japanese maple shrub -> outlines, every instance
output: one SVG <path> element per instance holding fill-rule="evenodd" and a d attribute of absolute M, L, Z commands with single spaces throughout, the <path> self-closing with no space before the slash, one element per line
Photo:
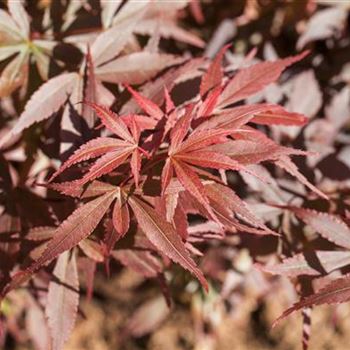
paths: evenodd
<path fill-rule="evenodd" d="M 304 126 L 307 117 L 271 103 L 247 104 L 246 99 L 260 92 L 268 85 L 278 80 L 285 69 L 304 58 L 307 52 L 287 58 L 257 63 L 228 73 L 221 65 L 228 46 L 223 47 L 212 62 L 201 58 L 188 60 L 171 55 L 142 51 L 129 54 L 125 48 L 143 15 L 141 10 L 122 29 L 125 35 L 114 39 L 121 27 L 113 26 L 97 36 L 92 45 L 86 47 L 79 72 L 63 73 L 43 83 L 28 101 L 20 118 L 1 142 L 4 148 L 12 137 L 17 137 L 27 128 L 50 117 L 63 107 L 62 130 L 68 127 L 73 135 L 78 122 L 69 121 L 72 107 L 86 130 L 80 134 L 82 142 L 76 147 L 69 148 L 63 137 L 58 144 L 64 160 L 56 170 L 40 181 L 35 181 L 32 186 L 41 187 L 49 199 L 53 191 L 70 198 L 71 212 L 65 219 L 59 216 L 43 225 L 32 225 L 24 230 L 27 257 L 9 267 L 2 267 L 1 296 L 5 301 L 8 293 L 25 285 L 35 298 L 44 298 L 52 349 L 62 349 L 72 330 L 76 319 L 79 301 L 79 265 L 87 274 L 87 290 L 91 297 L 96 264 L 104 264 L 107 272 L 111 258 L 149 278 L 156 278 L 169 305 L 171 301 L 171 281 L 177 272 L 171 268 L 173 262 L 191 273 L 207 292 L 210 284 L 200 267 L 201 250 L 195 245 L 214 239 L 220 240 L 239 232 L 256 235 L 280 235 L 279 228 L 268 227 L 238 195 L 239 189 L 231 185 L 230 176 L 247 175 L 270 187 L 270 179 L 253 166 L 263 162 L 270 163 L 292 176 L 318 196 L 327 199 L 326 195 L 308 181 L 299 171 L 291 157 L 308 155 L 306 151 L 280 145 L 269 137 L 268 126 Z M 306 209 L 269 203 L 282 211 L 288 210 L 327 238 L 344 248 L 350 248 L 347 241 L 348 227 L 341 219 Z M 317 293 L 302 300 L 284 313 L 283 318 L 295 310 L 327 302 L 337 302 L 349 299 L 349 278 L 336 279 Z M 270 273 L 290 276 L 309 275 L 316 273 L 297 255 L 276 265 L 260 267 Z M 192 76 L 200 80 L 198 91 L 185 91 L 183 100 L 177 103 L 173 91 L 176 80 L 185 80 Z M 11 179 L 11 172 L 4 157 L 1 161 L 2 186 L 10 197 L 15 187 Z M 340 266 L 337 252 L 321 252 L 318 259 L 326 261 L 330 270 Z M 19 27 L 18 21 L 4 12 L 8 22 L 17 30 L 20 41 L 29 37 L 28 26 Z M 120 109 L 111 108 L 114 95 L 105 87 L 105 82 L 117 85 Z M 200 231 L 191 230 L 193 223 L 189 218 L 194 215 L 201 223 Z M 142 66 L 143 72 L 137 73 L 143 60 L 150 64 L 153 59 L 159 66 Z M 21 54 L 38 56 L 38 52 L 25 49 Z M 123 64 L 137 61 L 137 68 L 131 65 L 123 72 Z M 183 36 L 186 40 L 201 45 L 193 36 Z M 16 2 L 10 1 L 10 9 L 14 18 Z M 50 46 L 43 41 L 36 44 L 48 51 Z M 338 235 L 329 234 L 335 224 L 339 228 Z M 156 77 L 159 72 L 168 68 L 164 75 Z M 48 272 L 38 279 L 38 271 Z M 38 293 L 39 288 L 47 288 L 46 292 Z M 114 48 L 109 47 L 111 41 L 116 40 Z M 9 233 L 14 235 L 18 233 L 16 228 Z"/>
<path fill-rule="evenodd" d="M 306 154 L 300 150 L 279 146 L 252 125 L 304 125 L 305 116 L 289 112 L 277 105 L 267 104 L 237 105 L 236 103 L 257 92 L 278 78 L 285 68 L 303 58 L 305 54 L 273 62 L 263 62 L 238 71 L 233 78 L 223 77 L 221 61 L 226 46 L 211 64 L 201 80 L 200 95 L 195 100 L 176 107 L 166 87 L 164 91 L 164 104 L 162 108 L 130 87 L 126 87 L 141 109 L 142 114 L 118 115 L 106 107 L 90 101 L 82 102 L 95 112 L 98 121 L 106 130 L 105 136 L 99 136 L 87 142 L 72 154 L 50 178 L 47 186 L 69 196 L 80 198 L 82 204 L 56 228 L 32 229 L 29 234 L 32 239 L 45 241 L 41 254 L 28 266 L 15 273 L 3 290 L 3 296 L 26 281 L 36 271 L 57 258 L 57 277 L 77 286 L 76 266 L 75 249 L 78 245 L 87 256 L 99 261 L 94 255 L 106 260 L 112 254 L 128 265 L 130 259 L 138 258 L 145 265 L 137 267 L 146 275 L 155 276 L 162 273 L 161 263 L 152 252 L 179 264 L 194 275 L 206 291 L 209 287 L 205 277 L 189 253 L 196 252 L 187 230 L 187 213 L 198 214 L 209 223 L 215 223 L 223 236 L 240 230 L 259 235 L 277 234 L 252 213 L 246 205 L 227 184 L 223 171 L 229 170 L 251 174 L 261 181 L 269 182 L 248 166 L 268 160 L 293 174 L 319 195 L 324 196 L 301 175 L 290 160 L 290 156 Z M 138 225 L 136 245 L 146 251 L 125 251 L 122 255 L 114 249 L 117 242 L 129 233 L 130 221 L 135 221 Z M 66 317 L 60 307 L 72 316 L 72 309 L 78 306 L 74 303 L 49 310 L 49 323 L 55 323 L 54 341 L 57 336 L 67 338 L 66 329 L 58 329 L 57 317 Z M 83 161 L 86 165 L 79 179 L 59 183 L 53 181 L 62 173 Z M 105 223 L 105 236 L 100 243 L 91 236 L 102 219 Z M 63 292 L 50 287 L 49 295 Z"/>

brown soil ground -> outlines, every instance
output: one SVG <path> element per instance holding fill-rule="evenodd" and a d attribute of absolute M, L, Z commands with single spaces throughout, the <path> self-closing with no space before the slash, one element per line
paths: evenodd
<path fill-rule="evenodd" d="M 76 328 L 65 350 L 139 350 L 143 349 L 154 350 L 181 350 L 185 349 L 204 350 L 262 350 L 273 349 L 288 350 L 301 349 L 301 318 L 300 314 L 293 315 L 286 320 L 281 322 L 274 330 L 270 328 L 273 321 L 289 304 L 286 300 L 285 292 L 281 289 L 266 297 L 259 305 L 254 297 L 245 296 L 239 309 L 234 318 L 221 311 L 220 321 L 211 332 L 212 336 L 205 336 L 198 340 L 193 322 L 193 312 L 190 307 L 175 307 L 168 317 L 152 333 L 137 339 L 129 337 L 121 340 L 122 331 L 135 308 L 141 302 L 135 296 L 141 294 L 133 292 L 134 287 L 139 283 L 138 277 L 127 272 L 109 283 L 101 283 L 99 289 L 101 298 L 94 298 L 90 303 L 85 300 L 81 303 L 81 309 L 86 318 L 80 317 Z M 350 329 L 350 305 L 344 304 L 335 308 L 330 306 L 318 307 L 313 312 L 312 334 L 310 344 L 310 350 L 345 350 L 350 348 L 350 335 L 346 330 Z M 141 297 L 146 301 L 149 293 L 145 287 L 145 293 Z"/>

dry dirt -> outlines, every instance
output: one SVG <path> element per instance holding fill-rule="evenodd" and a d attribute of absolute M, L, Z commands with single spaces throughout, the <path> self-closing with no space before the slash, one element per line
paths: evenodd
<path fill-rule="evenodd" d="M 219 321 L 208 330 L 208 335 L 204 334 L 199 338 L 194 326 L 192 300 L 187 299 L 185 304 L 177 306 L 154 332 L 139 338 L 122 337 L 123 330 L 133 311 L 140 302 L 137 297 L 140 293 L 140 288 L 136 294 L 134 289 L 139 287 L 139 278 L 131 273 L 126 273 L 118 278 L 107 283 L 102 283 L 99 287 L 99 297 L 95 297 L 91 302 L 83 301 L 81 309 L 86 318 L 80 317 L 76 328 L 65 350 L 139 350 L 143 349 L 154 350 L 181 350 L 185 349 L 204 350 L 261 350 L 274 349 L 287 350 L 302 349 L 301 340 L 301 315 L 297 314 L 280 323 L 275 329 L 271 330 L 270 326 L 275 318 L 288 306 L 284 291 L 279 290 L 267 297 L 259 305 L 254 298 L 246 297 L 233 317 L 224 311 L 221 303 L 217 308 L 216 312 L 220 311 Z M 312 335 L 310 345 L 310 350 L 345 350 L 350 348 L 350 335 L 346 330 L 350 329 L 350 304 L 344 304 L 336 307 L 326 306 L 316 308 L 313 313 Z M 152 289 L 146 287 L 141 299 L 145 300 L 152 295 Z"/>

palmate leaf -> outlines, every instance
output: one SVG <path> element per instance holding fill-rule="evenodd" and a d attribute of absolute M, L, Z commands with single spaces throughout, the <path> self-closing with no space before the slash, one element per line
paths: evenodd
<path fill-rule="evenodd" d="M 78 244 L 83 239 L 90 235 L 104 215 L 107 210 L 114 199 L 116 194 L 113 190 L 91 201 L 77 209 L 57 228 L 53 238 L 49 243 L 43 255 L 28 268 L 29 271 L 34 271 L 56 257 L 63 252 L 72 248 Z"/>
<path fill-rule="evenodd" d="M 164 87 L 164 91 L 165 107 L 166 114 L 168 114 L 169 116 L 170 112 L 171 112 L 175 110 L 175 105 L 173 101 L 167 88 L 168 87 Z"/>
<path fill-rule="evenodd" d="M 203 64 L 203 58 L 197 58 L 189 60 L 179 67 L 176 67 L 168 70 L 165 74 L 154 80 L 148 82 L 143 85 L 139 90 L 142 96 L 146 97 L 151 100 L 159 106 L 163 103 L 164 97 L 164 87 L 170 92 L 179 81 L 185 81 L 192 78 L 191 72 L 197 72 Z M 135 113 L 140 110 L 136 101 L 132 99 L 124 105 L 121 109 L 121 114 L 130 113 Z"/>
<path fill-rule="evenodd" d="M 103 250 L 101 245 L 100 245 L 96 242 L 90 239 L 84 239 L 80 241 L 78 245 L 79 247 L 87 257 L 96 262 L 103 262 L 104 260 Z M 47 240 L 52 238 L 54 233 L 56 230 L 56 228 L 52 226 L 50 232 L 47 228 L 46 231 L 46 235 L 42 230 L 40 236 L 34 236 L 35 240 Z M 47 243 L 45 243 L 37 248 L 43 252 L 46 247 Z M 35 230 L 34 232 L 35 234 L 40 233 L 40 231 Z M 41 228 L 41 230 L 44 229 L 46 228 Z"/>
<path fill-rule="evenodd" d="M 350 249 L 350 228 L 341 218 L 336 215 L 316 211 L 311 209 L 307 209 L 290 206 L 281 207 L 285 208 L 293 212 L 297 217 L 303 221 L 323 237 L 328 240 L 346 249 Z"/>
<path fill-rule="evenodd" d="M 172 164 L 171 165 L 171 160 L 168 158 L 166 161 L 164 166 L 162 170 L 161 180 L 162 192 L 161 192 L 163 197 L 170 183 L 173 176 L 174 170 L 174 168 Z"/>
<path fill-rule="evenodd" d="M 321 191 L 316 187 L 308 181 L 304 175 L 300 173 L 297 167 L 291 160 L 288 156 L 282 156 L 276 161 L 275 162 L 276 165 L 283 169 L 290 174 L 298 179 L 301 183 L 307 187 L 312 191 L 321 197 L 328 200 L 328 196 Z"/>
<path fill-rule="evenodd" d="M 157 329 L 164 321 L 169 314 L 170 310 L 165 301 L 163 297 L 158 296 L 149 300 L 143 304 L 136 310 L 128 321 L 126 327 L 126 332 L 131 335 L 135 337 L 140 337 L 145 335 Z"/>
<path fill-rule="evenodd" d="M 112 257 L 119 261 L 123 265 L 130 268 L 143 276 L 149 278 L 154 278 L 158 276 L 158 275 L 162 273 L 162 267 L 160 263 L 150 252 L 144 251 L 137 251 L 130 249 L 119 249 L 121 250 L 116 250 L 111 253 Z"/>
<path fill-rule="evenodd" d="M 125 54 L 123 51 L 129 42 L 133 42 L 133 33 L 139 28 L 142 18 L 146 12 L 150 9 L 151 4 L 144 3 L 140 4 L 126 2 L 121 8 L 115 18 L 116 21 L 112 27 L 106 30 L 97 36 L 91 47 L 92 54 L 92 58 L 95 68 L 95 73 L 98 81 L 103 82 L 136 84 L 140 84 L 151 79 L 162 70 L 166 68 L 183 62 L 184 58 L 168 54 L 156 52 L 149 52 L 146 50 L 129 53 L 127 49 Z M 112 8 L 108 5 L 107 8 Z"/>
<path fill-rule="evenodd" d="M 11 15 L 17 25 L 19 30 L 19 34 L 24 38 L 28 37 L 30 33 L 30 20 L 28 15 L 24 8 L 22 3 L 19 1 L 9 0 L 8 3 L 8 8 Z"/>
<path fill-rule="evenodd" d="M 126 234 L 129 229 L 130 223 L 130 219 L 129 206 L 127 202 L 124 194 L 121 188 L 118 188 L 114 205 L 112 213 L 112 220 L 108 221 L 105 227 L 105 232 L 104 241 L 106 254 L 109 255 L 117 242 Z"/>
<path fill-rule="evenodd" d="M 64 252 L 57 260 L 56 265 L 53 271 L 54 279 L 49 284 L 48 294 L 45 313 L 48 319 L 48 323 L 51 337 L 51 350 L 62 350 L 72 331 L 76 320 L 79 301 L 79 284 L 77 267 L 75 255 L 74 253 L 70 256 L 69 252 Z"/>
<path fill-rule="evenodd" d="M 233 170 L 241 170 L 244 168 L 241 164 L 227 156 L 213 151 L 205 150 L 198 150 L 196 151 L 190 152 L 182 154 L 180 153 L 175 156 L 176 160 L 182 161 L 193 165 L 210 168 L 216 169 Z"/>
<path fill-rule="evenodd" d="M 146 35 L 144 34 L 151 35 L 158 31 L 161 36 L 165 38 L 173 38 L 179 41 L 185 42 L 191 45 L 193 45 L 201 48 L 204 47 L 204 43 L 201 39 L 187 31 L 179 27 L 172 22 L 166 20 L 167 15 L 163 15 L 165 16 L 161 18 L 157 10 L 156 15 L 156 19 L 145 19 L 139 22 L 136 28 L 135 27 L 135 32 L 141 34 Z"/>
<path fill-rule="evenodd" d="M 153 119 L 148 116 L 135 114 L 129 114 L 127 115 L 121 115 L 120 118 L 130 129 L 131 127 L 133 122 L 134 122 L 139 126 L 141 130 L 151 130 L 155 129 L 158 121 Z"/>
<path fill-rule="evenodd" d="M 9 139 L 14 135 L 21 133 L 25 129 L 34 123 L 42 121 L 50 117 L 53 113 L 58 111 L 59 109 L 67 99 L 68 96 L 72 93 L 78 74 L 76 73 L 66 73 L 53 78 L 41 86 L 32 96 L 26 105 L 24 111 L 15 125 L 6 137 L 0 140 L 0 146 L 4 144 Z"/>
<path fill-rule="evenodd" d="M 219 144 L 211 146 L 209 150 L 220 153 L 224 154 L 234 160 L 243 165 L 253 164 L 257 164 L 261 162 L 278 160 L 280 156 L 289 155 L 303 155 L 307 154 L 306 152 L 291 148 L 280 146 L 272 141 L 266 138 L 265 140 L 250 140 L 238 139 L 233 141 L 229 141 L 223 144 Z"/>
<path fill-rule="evenodd" d="M 227 209 L 233 212 L 237 216 L 254 227 L 258 227 L 267 231 L 268 232 L 273 232 L 266 227 L 261 219 L 254 215 L 254 214 L 243 200 L 230 188 L 221 184 L 217 183 L 205 184 L 206 192 L 209 198 L 219 204 L 223 208 Z"/>
<path fill-rule="evenodd" d="M 261 146 L 258 152 L 254 153 L 254 152 L 249 156 L 243 153 L 247 151 L 243 149 L 244 141 L 241 146 L 242 152 L 242 159 L 243 163 L 254 159 L 256 163 L 266 160 L 272 160 L 275 164 L 283 169 L 296 178 L 304 185 L 321 197 L 328 199 L 328 196 L 321 191 L 307 180 L 305 176 L 300 173 L 296 165 L 291 160 L 289 156 L 294 155 L 307 155 L 308 153 L 304 151 L 280 146 L 276 144 L 262 133 L 248 126 L 242 126 L 238 129 L 232 131 L 231 136 L 237 139 L 246 140 L 248 141 L 247 146 L 252 146 L 252 142 L 257 142 Z M 235 146 L 229 140 L 228 142 L 210 147 L 209 149 L 221 152 L 228 155 L 232 154 L 232 158 L 236 159 L 241 156 L 239 150 L 231 150 L 231 146 Z M 254 173 L 254 176 L 259 178 L 258 174 Z"/>
<path fill-rule="evenodd" d="M 318 305 L 327 304 L 336 304 L 346 302 L 350 300 L 350 277 L 348 274 L 347 276 L 336 279 L 331 282 L 326 286 L 316 293 L 309 296 L 296 303 L 290 308 L 283 312 L 284 313 L 273 322 L 273 327 L 280 321 L 294 312 L 301 309 Z"/>
<path fill-rule="evenodd" d="M 27 47 L 21 45 L 17 45 L 18 50 L 17 54 L 7 65 L 2 71 L 0 77 L 0 98 L 6 97 L 22 86 L 22 95 L 24 91 L 23 89 L 28 83 L 28 66 L 30 55 Z"/>
<path fill-rule="evenodd" d="M 221 85 L 223 77 L 222 62 L 224 55 L 227 50 L 231 45 L 230 44 L 225 46 L 219 51 L 219 52 L 213 61 L 210 65 L 207 71 L 203 76 L 201 80 L 200 90 L 200 94 L 202 98 L 207 92 L 208 92 L 214 88 Z"/>
<path fill-rule="evenodd" d="M 228 141 L 226 137 L 236 131 L 231 129 L 223 129 L 195 130 L 185 139 L 190 127 L 192 118 L 192 108 L 188 108 L 184 116 L 175 125 L 170 136 L 171 141 L 168 153 L 169 155 L 162 173 L 162 193 L 164 194 L 174 172 L 182 185 L 206 210 L 215 221 L 220 222 L 212 209 L 199 176 L 200 170 L 195 167 L 209 168 L 221 170 L 241 170 L 251 172 L 235 160 L 221 153 L 215 152 L 208 147 L 214 144 L 224 144 Z"/>
<path fill-rule="evenodd" d="M 217 86 L 219 87 L 215 88 L 209 92 L 207 96 L 203 102 L 198 108 L 197 114 L 195 118 L 196 119 L 203 118 L 207 118 L 211 116 L 215 109 L 216 104 L 222 90 L 221 86 Z"/>
<path fill-rule="evenodd" d="M 126 85 L 126 86 L 128 90 L 132 95 L 139 106 L 150 116 L 157 120 L 160 120 L 164 114 L 160 108 L 153 102 L 147 98 L 143 96 L 130 87 L 130 86 Z"/>
<path fill-rule="evenodd" d="M 69 97 L 73 106 L 85 99 L 110 105 L 115 97 L 102 85 L 102 81 L 111 80 L 115 83 L 140 83 L 152 77 L 162 69 L 183 62 L 182 58 L 159 53 L 151 53 L 142 51 L 115 58 L 132 38 L 133 31 L 139 20 L 144 14 L 144 9 L 140 9 L 120 25 L 111 28 L 99 34 L 91 46 L 91 55 L 84 60 L 79 73 L 64 73 L 51 79 L 40 87 L 32 96 L 11 133 L 18 134 L 28 127 L 37 122 L 47 119 L 63 105 Z M 21 27 L 25 24 L 27 16 L 20 1 L 13 1 L 12 15 L 18 19 L 18 14 L 23 12 L 26 16 L 19 25 L 3 10 L 1 19 L 8 23 L 3 27 L 6 31 L 10 30 L 14 43 L 9 50 L 0 52 L 0 56 L 5 58 L 17 52 L 23 53 L 14 58 L 18 72 L 17 76 L 22 79 L 22 68 L 27 69 L 30 53 L 35 58 L 40 73 L 46 80 L 49 64 L 49 58 L 47 54 L 55 47 L 55 42 L 43 40 L 32 40 L 28 32 L 25 38 L 21 33 Z M 83 91 L 84 87 L 89 87 L 89 80 L 85 85 L 83 77 L 87 59 L 90 60 L 89 70 L 94 72 L 94 95 L 86 94 L 87 90 Z M 152 69 L 145 69 L 142 75 L 140 70 L 144 59 L 152 62 Z M 86 109 L 77 107 L 78 112 L 85 118 L 91 119 Z M 15 88 L 23 84 L 21 80 L 17 79 L 11 83 Z M 64 118 L 62 123 L 64 126 L 69 125 L 68 119 Z M 66 105 L 64 116 L 69 115 L 69 110 Z M 7 139 L 1 140 L 0 145 L 6 142 L 10 137 L 9 135 Z M 50 95 L 43 96 L 43 90 Z M 8 86 L 5 90 L 9 90 Z M 56 90 L 51 92 L 48 90 Z"/>
<path fill-rule="evenodd" d="M 116 195 L 116 191 L 112 190 L 78 208 L 57 228 L 52 238 L 48 243 L 44 251 L 37 260 L 32 263 L 28 268 L 15 274 L 10 283 L 5 288 L 1 294 L 4 295 L 24 282 L 37 270 L 51 261 L 64 252 L 71 249 L 80 243 L 79 242 L 91 234 L 98 224 L 110 206 Z"/>
<path fill-rule="evenodd" d="M 112 219 L 113 225 L 115 229 L 122 238 L 125 235 L 129 228 L 130 220 L 129 208 L 126 200 L 122 191 L 119 191 L 113 210 Z"/>
<path fill-rule="evenodd" d="M 254 123 L 265 125 L 281 125 L 292 126 L 290 125 L 302 126 L 307 123 L 307 117 L 302 114 L 289 112 L 280 106 L 275 105 L 270 112 L 268 111 L 257 114 L 250 120 L 253 124 Z"/>
<path fill-rule="evenodd" d="M 209 203 L 209 201 L 205 193 L 205 189 L 199 177 L 192 168 L 185 163 L 180 163 L 176 160 L 172 160 L 171 165 L 175 171 L 178 179 L 185 189 L 205 208 L 210 215 L 213 220 L 218 221 L 218 220 L 212 208 Z"/>
<path fill-rule="evenodd" d="M 291 277 L 296 277 L 301 275 L 316 276 L 331 272 L 337 269 L 350 264 L 350 251 L 314 251 L 312 252 L 307 252 L 294 255 L 293 257 L 284 259 L 281 263 L 275 265 L 259 266 L 263 271 L 273 274 Z"/>
<path fill-rule="evenodd" d="M 10 41 L 19 41 L 23 39 L 23 36 L 25 37 L 26 34 L 23 35 L 20 30 L 17 23 L 14 19 L 9 13 L 2 9 L 0 11 L 0 30 L 2 33 L 6 33 L 6 34 L 5 38 Z"/>
<path fill-rule="evenodd" d="M 9 13 L 1 9 L 0 14 L 0 33 L 1 37 L 0 60 L 4 60 L 13 56 L 11 60 L 2 71 L 0 75 L 0 97 L 6 97 L 13 93 L 17 88 L 22 87 L 21 96 L 28 87 L 28 73 L 31 62 L 35 63 L 42 80 L 47 80 L 48 76 L 50 58 L 49 56 L 56 42 L 43 39 L 38 40 L 30 31 L 30 18 L 25 9 L 22 1 L 10 0 L 7 3 Z"/>
<path fill-rule="evenodd" d="M 29 307 L 25 316 L 25 327 L 29 337 L 33 343 L 33 347 L 38 350 L 45 350 L 49 348 L 50 341 L 50 337 L 47 322 L 44 311 L 39 303 L 33 298 L 28 298 Z"/>
<path fill-rule="evenodd" d="M 29 231 L 27 235 L 24 237 L 28 240 L 35 241 L 39 241 L 46 240 L 52 238 L 53 235 L 56 229 L 54 226 L 44 226 L 40 227 L 36 227 L 30 230 Z"/>
<path fill-rule="evenodd" d="M 203 150 L 207 147 L 213 144 L 223 143 L 227 142 L 226 136 L 232 134 L 235 130 L 229 129 L 214 128 L 210 130 L 201 130 L 197 131 L 197 129 L 188 136 L 188 138 L 176 147 L 171 143 L 170 150 L 173 155 L 182 153 L 187 153 L 195 151 Z"/>
<path fill-rule="evenodd" d="M 186 107 L 184 115 L 178 120 L 171 131 L 170 136 L 171 141 L 168 154 L 169 153 L 170 154 L 176 151 L 188 133 L 193 117 L 192 111 L 193 113 L 194 106 L 195 105 L 191 104 L 190 105 Z"/>
<path fill-rule="evenodd" d="M 217 128 L 231 128 L 229 129 L 237 128 L 250 122 L 253 122 L 259 124 L 273 125 L 300 126 L 304 125 L 307 121 L 307 117 L 301 114 L 288 112 L 281 106 L 272 104 L 262 103 L 263 104 L 244 105 L 222 110 L 198 126 L 197 129 L 199 130 Z"/>
<path fill-rule="evenodd" d="M 100 34 L 93 43 L 91 47 L 91 54 L 94 62 L 95 68 L 111 60 L 119 54 L 124 48 L 127 43 L 131 38 L 134 30 L 138 22 L 143 15 L 143 10 L 136 12 L 135 14 L 122 24 L 117 25 L 112 27 L 105 31 Z M 98 75 L 98 70 L 96 72 Z"/>
<path fill-rule="evenodd" d="M 85 60 L 84 75 L 83 77 L 85 81 L 85 86 L 83 87 L 82 100 L 85 101 L 97 101 L 98 94 L 100 85 L 96 78 L 95 69 L 90 50 L 90 46 L 88 46 L 86 55 Z M 94 125 L 95 120 L 94 111 L 90 107 L 85 104 L 81 104 L 76 106 L 78 112 L 83 118 L 86 122 L 91 129 Z"/>
<path fill-rule="evenodd" d="M 48 188 L 52 189 L 65 195 L 77 198 L 89 198 L 98 196 L 104 194 L 113 190 L 117 190 L 119 188 L 108 183 L 96 180 L 91 183 L 86 187 L 81 184 L 78 179 L 73 181 L 60 183 L 52 183 L 48 185 Z"/>
<path fill-rule="evenodd" d="M 233 233 L 238 231 L 258 235 L 278 235 L 277 233 L 270 229 L 248 209 L 247 205 L 228 187 L 215 183 L 205 184 L 205 190 L 211 206 L 219 222 L 223 229 Z M 244 222 L 240 222 L 235 216 Z"/>
<path fill-rule="evenodd" d="M 205 289 L 208 290 L 208 284 L 202 273 L 191 258 L 185 247 L 185 246 L 180 237 L 173 226 L 160 216 L 158 212 L 148 204 L 144 202 L 136 196 L 129 197 L 129 203 L 134 213 L 140 227 L 152 244 L 161 252 L 190 272 L 195 275 Z"/>
<path fill-rule="evenodd" d="M 238 231 L 259 235 L 278 235 L 277 233 L 265 226 L 263 222 L 251 212 L 245 203 L 228 187 L 215 181 L 204 181 L 202 184 L 204 188 L 202 193 L 205 193 L 216 219 L 215 221 L 209 221 L 209 228 L 215 227 L 215 237 L 222 238 L 225 231 L 235 233 Z M 199 214 L 207 218 L 208 214 L 207 209 L 186 190 L 177 179 L 173 179 L 165 192 L 166 200 L 180 194 L 179 201 L 185 211 L 194 214 Z M 171 217 L 175 205 L 171 203 L 167 208 L 167 215 Z M 242 220 L 250 225 L 243 223 L 234 217 L 235 215 Z M 190 226 L 187 231 L 192 232 L 192 226 Z"/>
<path fill-rule="evenodd" d="M 129 141 L 132 145 L 135 141 L 129 131 L 127 127 L 121 119 L 112 111 L 106 107 L 97 104 L 89 101 L 85 101 L 84 103 L 92 108 L 100 119 L 104 126 L 113 133 L 120 138 L 125 141 Z"/>
<path fill-rule="evenodd" d="M 93 261 L 97 263 L 100 263 L 104 261 L 104 247 L 92 239 L 87 238 L 80 241 L 78 246 L 85 255 Z"/>
<path fill-rule="evenodd" d="M 335 37 L 337 37 L 336 34 L 342 32 L 346 24 L 347 12 L 346 8 L 335 6 L 330 6 L 318 11 L 310 18 L 306 24 L 305 28 L 302 33 L 298 40 L 297 45 L 297 49 L 299 50 L 303 48 L 310 42 Z"/>
<path fill-rule="evenodd" d="M 114 205 L 112 213 L 112 220 L 107 223 L 105 227 L 105 231 L 104 242 L 105 246 L 106 254 L 109 255 L 113 249 L 117 241 L 123 237 L 127 232 L 129 228 L 130 222 L 130 218 L 129 207 L 123 192 L 120 188 L 118 188 Z"/>
<path fill-rule="evenodd" d="M 219 99 L 217 107 L 222 108 L 226 107 L 234 103 L 244 99 L 260 91 L 269 84 L 277 80 L 283 71 L 292 64 L 304 58 L 308 54 L 307 50 L 299 55 L 283 59 L 277 60 L 273 62 L 264 62 L 239 70 L 237 74 L 227 83 Z"/>
<path fill-rule="evenodd" d="M 74 182 L 79 186 L 111 172 L 122 164 L 131 156 L 131 170 L 135 180 L 136 185 L 138 185 L 139 179 L 139 175 L 141 168 L 141 156 L 140 149 L 144 153 L 138 146 L 141 131 L 136 121 L 132 118 L 130 124 L 131 133 L 122 119 L 113 112 L 107 108 L 91 102 L 85 103 L 92 108 L 105 126 L 122 140 L 104 137 L 97 138 L 90 141 L 80 147 L 52 176 L 50 180 L 72 165 L 82 161 L 101 156 L 89 169 L 87 173 L 79 180 Z"/>
<path fill-rule="evenodd" d="M 111 172 L 126 161 L 126 160 L 134 151 L 134 147 L 130 147 L 122 150 L 109 152 L 98 159 L 91 167 L 88 171 L 81 179 L 77 180 L 82 185 L 86 183 Z"/>
<path fill-rule="evenodd" d="M 174 56 L 169 54 L 153 53 L 145 51 L 141 51 L 122 56 L 108 63 L 103 65 L 97 69 L 98 76 L 103 82 L 118 83 L 127 82 L 130 84 L 140 84 L 149 79 L 151 79 L 159 72 L 166 68 L 183 62 L 184 58 Z"/>
<path fill-rule="evenodd" d="M 77 150 L 74 153 L 50 178 L 49 181 L 50 182 L 61 173 L 68 168 L 77 163 L 98 157 L 108 152 L 113 151 L 124 148 L 129 145 L 125 142 L 117 139 L 106 137 L 99 137 L 88 142 L 84 144 Z"/>

